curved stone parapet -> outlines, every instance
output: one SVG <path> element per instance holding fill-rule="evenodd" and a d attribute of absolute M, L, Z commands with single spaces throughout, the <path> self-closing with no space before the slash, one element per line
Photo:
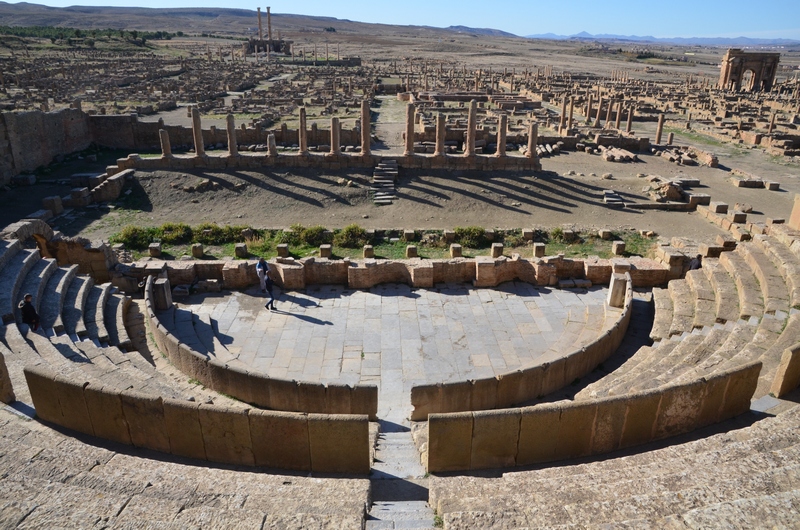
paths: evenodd
<path fill-rule="evenodd" d="M 37 414 L 41 420 L 99 438 L 174 455 L 226 464 L 265 467 L 305 471 L 367 474 L 370 468 L 369 424 L 366 415 L 335 415 L 289 413 L 251 409 L 233 409 L 222 406 L 169 398 L 128 390 L 123 391 L 97 383 L 66 378 L 44 365 L 25 366 L 24 373 Z"/>
<path fill-rule="evenodd" d="M 626 273 L 625 301 L 618 321 L 592 342 L 558 358 L 521 370 L 489 378 L 458 382 L 416 386 L 411 389 L 411 401 L 414 408 L 411 419 L 418 421 L 427 419 L 429 414 L 496 409 L 508 407 L 538 398 L 560 389 L 593 370 L 615 352 L 624 337 L 630 321 L 633 293 L 630 274 Z"/>
<path fill-rule="evenodd" d="M 681 384 L 674 384 L 643 392 L 576 402 L 565 401 L 520 408 L 430 415 L 428 421 L 428 453 L 427 468 L 429 472 L 459 471 L 489 468 L 522 466 L 606 453 L 678 435 L 737 416 L 749 410 L 751 398 L 756 389 L 761 369 L 760 361 L 709 377 Z"/>
<path fill-rule="evenodd" d="M 149 276 L 145 289 L 146 310 L 155 342 L 159 348 L 177 368 L 190 377 L 199 381 L 208 388 L 259 407 L 282 411 L 328 414 L 355 414 L 367 416 L 371 419 L 377 419 L 378 401 L 378 388 L 374 385 L 349 385 L 317 383 L 271 378 L 262 373 L 247 370 L 238 365 L 227 364 L 201 354 L 186 344 L 182 343 L 158 320 L 153 307 L 153 276 Z"/>

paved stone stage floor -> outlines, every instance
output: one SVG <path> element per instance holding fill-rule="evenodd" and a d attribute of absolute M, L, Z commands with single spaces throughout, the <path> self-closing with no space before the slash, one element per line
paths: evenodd
<path fill-rule="evenodd" d="M 583 330 L 588 319 L 596 321 L 603 314 L 607 288 L 598 286 L 587 289 L 563 290 L 535 286 L 521 282 L 507 282 L 495 288 L 475 288 L 467 284 L 440 284 L 431 289 L 414 289 L 404 284 L 385 284 L 368 290 L 355 290 L 333 285 L 312 286 L 303 291 L 282 292 L 276 287 L 277 312 L 271 312 L 263 307 L 268 297 L 256 287 L 243 292 L 195 295 L 179 300 L 179 305 L 200 315 L 209 314 L 222 343 L 242 361 L 273 377 L 329 383 L 371 383 L 379 385 L 379 418 L 405 425 L 411 410 L 410 391 L 412 386 L 427 383 L 465 380 L 492 376 L 529 366 L 554 343 L 572 344 Z"/>

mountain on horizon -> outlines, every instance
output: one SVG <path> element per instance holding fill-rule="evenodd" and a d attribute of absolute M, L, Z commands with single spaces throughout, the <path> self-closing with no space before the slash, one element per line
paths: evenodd
<path fill-rule="evenodd" d="M 559 40 L 592 40 L 625 41 L 647 43 L 686 45 L 727 46 L 777 46 L 796 45 L 800 44 L 800 40 L 786 39 L 769 39 L 753 38 L 741 36 L 732 38 L 718 37 L 671 37 L 661 38 L 650 36 L 606 34 L 593 34 L 583 31 L 572 35 L 559 35 L 552 33 L 526 35 L 525 38 L 534 39 Z"/>
<path fill-rule="evenodd" d="M 466 33 L 491 36 L 514 37 L 518 37 L 518 35 L 500 30 L 489 28 L 473 28 L 460 25 L 452 26 L 452 25 L 444 29 L 461 33 Z"/>

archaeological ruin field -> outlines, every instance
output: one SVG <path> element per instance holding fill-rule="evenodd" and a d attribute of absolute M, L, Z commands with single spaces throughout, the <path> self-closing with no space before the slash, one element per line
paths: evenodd
<path fill-rule="evenodd" d="M 0 528 L 447 528 L 794 528 L 800 518 L 798 475 L 800 350 L 800 45 L 742 48 L 589 39 L 545 40 L 475 29 L 398 26 L 240 9 L 57 8 L 0 2 L 0 328 Z M 258 259 L 267 261 L 269 282 L 259 277 Z M 31 293 L 35 321 L 22 300 Z"/>

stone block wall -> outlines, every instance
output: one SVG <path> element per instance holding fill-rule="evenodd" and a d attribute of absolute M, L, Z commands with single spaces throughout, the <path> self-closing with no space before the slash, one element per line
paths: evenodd
<path fill-rule="evenodd" d="M 108 244 L 102 241 L 90 241 L 83 238 L 71 238 L 59 236 L 48 240 L 37 238 L 37 243 L 44 258 L 55 258 L 60 266 L 67 266 L 77 264 L 79 274 L 91 275 L 95 282 L 99 284 L 109 282 L 112 276 L 111 271 L 117 263 L 117 257 Z"/>
<path fill-rule="evenodd" d="M 370 468 L 369 424 L 366 415 L 301 414 L 249 409 L 234 409 L 223 406 L 165 398 L 131 391 L 123 391 L 91 381 L 67 379 L 43 364 L 25 367 L 24 372 L 37 415 L 41 420 L 83 433 L 116 442 L 179 456 L 232 465 L 257 466 L 304 471 L 367 474 Z"/>
<path fill-rule="evenodd" d="M 492 411 L 431 414 L 428 420 L 428 453 L 427 468 L 429 472 L 463 471 L 500 467 L 524 466 L 606 453 L 689 432 L 736 416 L 749 410 L 751 398 L 757 385 L 762 363 L 756 362 L 703 379 L 686 383 L 669 385 L 652 390 L 626 395 L 574 402 L 564 401 L 514 409 L 504 409 Z"/>

